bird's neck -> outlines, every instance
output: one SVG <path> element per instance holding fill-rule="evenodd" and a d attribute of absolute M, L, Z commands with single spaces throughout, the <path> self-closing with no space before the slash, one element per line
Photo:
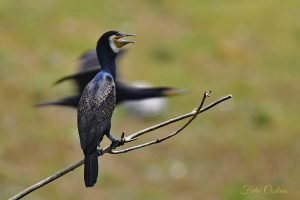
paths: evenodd
<path fill-rule="evenodd" d="M 112 75 L 113 78 L 116 79 L 116 56 L 117 54 L 105 51 L 102 50 L 101 53 L 97 53 L 98 59 L 101 66 L 101 70 L 102 70 Z"/>
<path fill-rule="evenodd" d="M 111 62 L 105 61 L 104 62 L 100 62 L 101 68 L 101 70 L 106 72 L 110 74 L 111 74 L 111 75 L 115 81 L 116 77 L 116 65 L 115 61 L 109 61 Z"/>

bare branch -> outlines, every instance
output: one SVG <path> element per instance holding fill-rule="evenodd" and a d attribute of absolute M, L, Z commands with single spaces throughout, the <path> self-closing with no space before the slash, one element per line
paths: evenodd
<path fill-rule="evenodd" d="M 204 100 L 209 96 L 210 92 L 204 94 L 203 98 L 199 107 L 191 112 L 177 117 L 166 121 L 148 128 L 139 131 L 129 135 L 126 137 L 122 134 L 124 138 L 124 142 L 127 143 L 131 142 L 135 140 L 140 136 L 146 133 L 151 132 L 160 128 L 187 118 L 192 117 L 189 121 L 176 131 L 162 138 L 155 140 L 142 144 L 125 149 L 116 151 L 112 149 L 117 148 L 115 147 L 109 146 L 102 149 L 101 150 L 102 155 L 106 153 L 116 154 L 125 153 L 134 150 L 142 148 L 150 145 L 159 143 L 170 138 L 175 136 L 187 127 L 200 113 L 204 112 L 225 101 L 233 97 L 230 95 L 225 96 L 203 108 Z M 31 186 L 19 193 L 9 199 L 9 200 L 13 200 L 20 199 L 25 196 L 51 182 L 70 172 L 74 170 L 83 164 L 85 160 L 81 160 L 77 162 L 56 173 L 37 183 Z"/>
<path fill-rule="evenodd" d="M 126 141 L 144 134 L 155 130 L 168 125 L 187 118 L 192 116 L 196 113 L 196 109 L 191 112 L 177 117 L 166 121 L 148 128 L 141 130 L 126 137 Z M 197 114 L 199 114 L 208 110 L 220 103 L 232 98 L 232 95 L 228 95 L 224 97 L 223 97 L 216 101 L 199 110 Z"/>
<path fill-rule="evenodd" d="M 179 129 L 172 133 L 162 138 L 157 139 L 143 144 L 138 145 L 128 148 L 122 150 L 114 151 L 114 150 L 109 153 L 113 154 L 117 154 L 126 153 L 130 151 L 138 149 L 155 144 L 161 143 L 162 142 L 172 137 L 173 137 L 179 133 L 187 127 L 197 116 L 201 108 L 202 108 L 206 98 L 210 96 L 208 95 L 212 92 L 211 91 L 209 92 L 205 92 L 201 102 L 197 109 L 195 109 L 196 113 L 195 111 L 193 115 L 192 114 L 192 118 L 181 127 Z"/>

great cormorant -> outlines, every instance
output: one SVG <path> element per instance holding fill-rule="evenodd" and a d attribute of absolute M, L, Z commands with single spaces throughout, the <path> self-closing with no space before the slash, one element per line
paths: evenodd
<path fill-rule="evenodd" d="M 96 75 L 86 86 L 79 101 L 78 108 L 77 120 L 81 146 L 85 157 L 84 162 L 84 179 L 86 187 L 91 187 L 96 183 L 98 175 L 98 153 L 97 149 L 105 134 L 113 143 L 118 142 L 118 140 L 114 139 L 110 133 L 112 115 L 115 107 L 116 97 L 115 79 L 116 75 L 116 66 L 115 59 L 120 48 L 129 43 L 133 43 L 133 42 L 124 40 L 121 38 L 128 36 L 133 36 L 128 34 L 123 34 L 116 31 L 110 31 L 105 33 L 99 38 L 96 49 L 99 62 L 102 68 Z"/>

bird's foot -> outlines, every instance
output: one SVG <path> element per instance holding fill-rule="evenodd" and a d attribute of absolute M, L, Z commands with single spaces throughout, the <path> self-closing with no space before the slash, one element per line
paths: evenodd
<path fill-rule="evenodd" d="M 123 131 L 121 138 L 119 140 L 115 139 L 112 137 L 113 139 L 112 141 L 111 137 L 110 139 L 111 135 L 110 136 L 109 138 L 112 142 L 111 147 L 114 149 L 117 147 L 121 146 L 125 144 L 125 134 Z"/>
<path fill-rule="evenodd" d="M 97 150 L 98 154 L 98 156 L 102 156 L 104 153 L 102 149 L 98 149 L 100 150 Z"/>
<path fill-rule="evenodd" d="M 116 139 L 109 133 L 108 135 L 107 133 L 107 136 L 112 143 L 115 143 L 119 141 Z"/>

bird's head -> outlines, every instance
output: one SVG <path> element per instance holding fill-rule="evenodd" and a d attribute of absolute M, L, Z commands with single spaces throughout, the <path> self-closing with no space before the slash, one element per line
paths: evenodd
<path fill-rule="evenodd" d="M 121 33 L 117 31 L 109 31 L 105 33 L 99 38 L 97 45 L 97 48 L 102 46 L 103 47 L 107 48 L 107 47 L 111 50 L 116 54 L 119 52 L 122 47 L 130 43 L 136 43 L 133 41 L 131 41 L 123 39 L 125 37 L 135 36 L 135 34 L 127 34 Z"/>

